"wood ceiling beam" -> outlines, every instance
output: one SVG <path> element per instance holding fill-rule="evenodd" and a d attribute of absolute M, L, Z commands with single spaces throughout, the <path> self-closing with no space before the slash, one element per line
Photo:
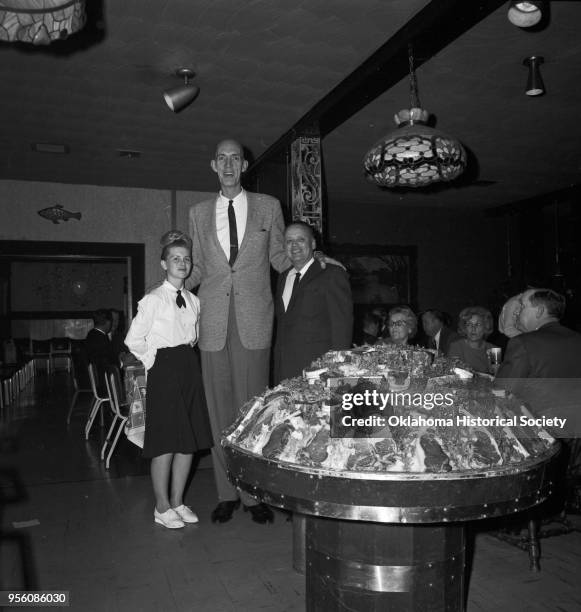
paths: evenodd
<path fill-rule="evenodd" d="M 314 106 L 272 145 L 253 162 L 247 172 L 247 176 L 258 172 L 262 164 L 275 161 L 297 135 L 307 132 L 318 131 L 322 138 L 328 134 L 405 77 L 409 73 L 408 44 L 413 43 L 415 67 L 421 65 L 506 2 L 506 0 L 432 0 L 383 45 Z"/>
<path fill-rule="evenodd" d="M 522 212 L 528 212 L 546 207 L 547 206 L 562 202 L 574 202 L 577 206 L 581 196 L 581 184 L 575 184 L 568 187 L 549 192 L 525 199 L 512 202 L 491 208 L 484 211 L 485 216 L 490 217 L 497 217 L 515 214 Z"/>

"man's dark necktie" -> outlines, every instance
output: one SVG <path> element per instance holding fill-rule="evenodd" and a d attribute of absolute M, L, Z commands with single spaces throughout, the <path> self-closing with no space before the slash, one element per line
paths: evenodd
<path fill-rule="evenodd" d="M 234 265 L 238 252 L 238 238 L 237 231 L 236 218 L 235 211 L 233 205 L 233 200 L 229 200 L 228 213 L 229 226 L 230 238 L 230 255 L 229 262 L 230 266 Z"/>
<path fill-rule="evenodd" d="M 186 308 L 186 303 L 184 298 L 181 293 L 181 290 L 177 290 L 176 303 L 179 308 Z"/>

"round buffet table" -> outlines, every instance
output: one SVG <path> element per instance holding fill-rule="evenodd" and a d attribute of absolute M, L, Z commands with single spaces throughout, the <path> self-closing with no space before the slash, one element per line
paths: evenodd
<path fill-rule="evenodd" d="M 232 481 L 240 488 L 268 503 L 306 516 L 306 610 L 311 611 L 444 611 L 464 611 L 465 587 L 465 523 L 469 521 L 511 514 L 543 502 L 551 493 L 555 461 L 561 445 L 555 443 L 544 453 L 519 463 L 482 470 L 458 471 L 442 473 L 342 472 L 311 468 L 269 460 L 238 447 L 225 438 L 223 442 Z"/>

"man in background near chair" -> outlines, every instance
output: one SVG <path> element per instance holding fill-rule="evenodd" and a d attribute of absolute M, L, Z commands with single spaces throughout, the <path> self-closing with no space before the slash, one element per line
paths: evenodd
<path fill-rule="evenodd" d="M 561 437 L 578 437 L 581 433 L 581 334 L 561 325 L 560 320 L 565 312 L 565 297 L 549 289 L 529 289 L 520 295 L 520 308 L 517 312 L 516 325 L 522 333 L 511 338 L 508 344 L 505 357 L 495 379 L 495 386 L 511 391 L 523 399 L 538 416 L 566 418 L 567 422 L 563 431 L 553 430 L 554 434 Z"/>
<path fill-rule="evenodd" d="M 439 310 L 433 309 L 428 309 L 423 312 L 422 317 L 422 325 L 426 338 L 426 348 L 437 350 L 444 355 L 447 354 L 451 342 L 460 338 L 459 334 L 448 327 L 446 314 Z"/>
<path fill-rule="evenodd" d="M 284 238 L 286 253 L 293 266 L 279 276 L 275 298 L 276 336 L 274 351 L 274 379 L 277 384 L 282 380 L 297 376 L 317 358 L 330 350 L 343 350 L 351 348 L 353 321 L 353 306 L 350 286 L 346 272 L 337 266 L 327 266 L 324 270 L 313 256 L 316 244 L 313 230 L 307 223 L 295 222 L 287 227 Z"/>
<path fill-rule="evenodd" d="M 104 373 L 107 366 L 115 365 L 119 365 L 118 357 L 115 353 L 114 348 L 109 338 L 109 334 L 112 326 L 112 315 L 110 310 L 101 309 L 96 311 L 93 316 L 94 327 L 88 333 L 84 343 L 84 348 L 86 356 L 89 362 L 95 366 L 98 379 L 99 391 L 101 395 L 105 390 Z"/>

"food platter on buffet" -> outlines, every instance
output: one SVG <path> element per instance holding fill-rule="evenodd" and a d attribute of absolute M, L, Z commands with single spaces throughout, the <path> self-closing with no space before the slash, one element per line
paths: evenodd
<path fill-rule="evenodd" d="M 494 393 L 489 377 L 477 375 L 453 361 L 413 347 L 397 348 L 389 345 L 326 353 L 299 378 L 289 380 L 246 404 L 234 426 L 225 432 L 224 445 L 233 482 L 273 505 L 320 516 L 394 523 L 471 520 L 515 512 L 539 503 L 547 497 L 552 486 L 545 467 L 559 451 L 559 444 L 517 399 Z M 381 401 L 371 411 L 368 404 L 360 426 L 352 426 L 354 407 L 344 411 L 340 403 L 345 394 L 372 394 L 374 389 Z M 438 394 L 448 397 L 450 405 L 426 407 L 426 397 Z M 417 405 L 393 405 L 398 393 L 421 398 Z M 346 414 L 348 427 L 341 423 Z"/>

